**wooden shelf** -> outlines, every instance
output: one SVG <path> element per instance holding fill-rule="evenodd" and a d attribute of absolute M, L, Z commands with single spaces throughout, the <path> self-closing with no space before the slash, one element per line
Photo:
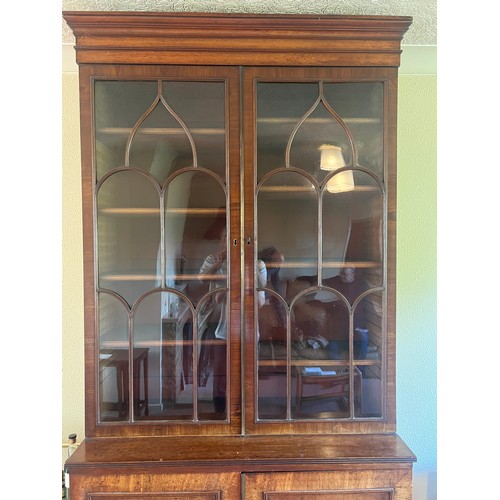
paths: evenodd
<path fill-rule="evenodd" d="M 262 186 L 259 190 L 259 194 L 260 192 L 269 193 L 314 193 L 315 190 L 312 184 L 309 186 Z"/>
<path fill-rule="evenodd" d="M 148 281 L 160 279 L 159 275 L 151 274 L 121 274 L 118 273 L 114 274 L 104 274 L 99 276 L 99 280 L 113 281 L 117 282 L 122 281 Z"/>
<path fill-rule="evenodd" d="M 160 214 L 160 208 L 126 207 L 115 207 L 113 208 L 102 208 L 98 210 L 98 214 L 104 216 L 156 216 Z M 167 208 L 164 213 L 168 216 L 178 216 L 182 215 L 203 217 L 225 215 L 227 210 L 218 208 Z M 264 186 L 259 189 L 259 193 L 286 195 L 286 199 L 290 199 L 294 195 L 306 193 L 307 194 L 314 194 L 316 190 L 312 187 L 272 186 Z M 347 193 L 374 193 L 379 191 L 378 187 L 372 186 L 357 186 L 352 190 Z M 345 193 L 336 193 L 339 194 L 347 194 Z"/>
<path fill-rule="evenodd" d="M 99 280 L 113 281 L 117 282 L 122 281 L 149 281 L 161 279 L 159 275 L 147 273 L 122 273 L 116 272 L 103 274 L 99 276 Z M 373 269 L 381 266 L 381 262 L 369 261 L 358 261 L 354 262 L 334 261 L 322 263 L 322 269 L 331 269 L 347 267 L 358 269 Z M 225 281 L 228 275 L 212 274 L 201 274 L 195 273 L 193 274 L 183 274 L 167 275 L 166 280 L 185 281 Z M 318 262 L 288 261 L 286 262 L 277 264 L 269 263 L 265 265 L 269 269 L 278 267 L 284 269 L 318 269 Z"/>
<path fill-rule="evenodd" d="M 299 359 L 291 359 L 290 366 L 307 366 L 305 367 L 316 366 L 320 367 L 329 366 L 349 366 L 349 360 L 321 360 Z M 287 366 L 288 364 L 286 359 L 259 359 L 258 363 L 260 367 L 273 366 Z M 372 366 L 376 365 L 380 365 L 380 361 L 374 360 L 354 360 L 354 365 Z"/>
<path fill-rule="evenodd" d="M 147 135 L 186 135 L 185 129 L 178 127 L 180 128 L 149 127 L 140 127 L 136 132 Z M 128 136 L 132 131 L 132 127 L 101 127 L 97 132 L 98 134 L 111 135 L 119 135 Z M 194 128 L 192 129 L 188 129 L 191 134 L 196 135 L 225 135 L 225 128 Z"/>
<path fill-rule="evenodd" d="M 115 208 L 105 208 L 99 209 L 98 213 L 101 215 L 120 216 L 131 216 L 129 215 L 145 216 L 160 215 L 160 208 L 123 207 L 117 207 Z M 226 213 L 225 209 L 215 208 L 167 208 L 165 211 L 166 215 L 210 216 L 222 215 Z"/>
<path fill-rule="evenodd" d="M 160 279 L 160 276 L 155 274 L 134 274 L 128 273 L 124 274 L 116 273 L 111 274 L 104 274 L 99 276 L 100 280 L 115 281 L 148 281 Z M 227 275 L 213 274 L 179 274 L 177 275 L 170 275 L 166 276 L 166 280 L 191 281 L 197 280 L 200 281 L 223 281 L 227 279 Z"/>
<path fill-rule="evenodd" d="M 301 117 L 264 117 L 256 119 L 258 124 L 280 125 L 287 124 L 295 124 L 303 118 Z M 356 124 L 378 124 L 382 122 L 379 118 L 361 117 L 355 117 L 345 118 L 341 117 L 344 123 L 351 125 Z M 330 118 L 307 118 L 304 123 L 317 124 L 323 125 L 328 123 L 337 122 L 337 121 L 333 116 Z"/>
<path fill-rule="evenodd" d="M 310 200 L 312 195 L 316 196 L 316 190 L 312 184 L 309 186 L 267 186 L 265 185 L 259 188 L 258 195 L 265 195 L 266 199 L 277 200 L 283 200 L 300 199 L 301 197 L 304 199 Z M 353 189 L 345 192 L 333 193 L 329 193 L 326 189 L 324 192 L 329 199 L 335 196 L 335 198 L 348 196 L 349 195 L 373 194 L 380 193 L 380 189 L 378 186 L 362 185 L 355 185 Z M 308 198 L 304 198 L 306 194 Z"/>
<path fill-rule="evenodd" d="M 193 346 L 193 340 L 149 340 L 147 341 L 137 341 L 133 342 L 133 348 L 153 348 L 166 347 L 189 346 Z M 100 346 L 100 350 L 127 350 L 130 345 L 128 341 L 105 341 Z M 225 345 L 226 341 L 222 339 L 218 339 L 196 340 L 195 338 L 195 345 Z"/>
<path fill-rule="evenodd" d="M 381 262 L 371 261 L 354 261 L 350 262 L 342 261 L 324 261 L 322 264 L 322 268 L 328 268 L 326 269 L 347 267 L 358 268 L 375 268 L 381 266 Z M 285 269 L 306 268 L 318 268 L 318 262 L 305 262 L 301 261 L 287 260 L 288 261 L 275 264 L 271 263 L 267 263 L 266 266 L 268 269 L 277 267 Z"/>

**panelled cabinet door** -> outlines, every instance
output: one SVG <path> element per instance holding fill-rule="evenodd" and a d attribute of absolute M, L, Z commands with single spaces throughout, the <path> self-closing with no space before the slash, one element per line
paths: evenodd
<path fill-rule="evenodd" d="M 93 169 L 87 177 L 93 181 L 83 187 L 91 192 L 95 217 L 95 261 L 88 260 L 86 272 L 95 272 L 96 343 L 91 352 L 96 356 L 94 381 L 88 392 L 98 396 L 88 398 L 96 407 L 97 433 L 122 426 L 133 434 L 143 432 L 175 432 L 179 428 L 200 434 L 205 423 L 215 433 L 239 431 L 240 381 L 239 295 L 240 270 L 239 239 L 239 120 L 237 71 L 233 68 L 151 68 L 147 70 L 128 67 L 100 67 L 88 80 L 84 70 L 82 78 L 92 91 L 82 105 L 89 108 L 93 121 L 83 124 L 88 141 L 85 145 L 94 154 Z"/>
<path fill-rule="evenodd" d="M 394 422 L 388 402 L 393 398 L 392 388 L 387 384 L 387 373 L 393 374 L 393 329 L 387 314 L 388 294 L 394 289 L 393 276 L 387 276 L 388 262 L 394 258 L 394 248 L 388 244 L 389 232 L 386 211 L 392 195 L 394 137 L 388 125 L 396 110 L 391 103 L 394 75 L 390 70 L 249 68 L 245 71 L 244 88 L 247 97 L 244 118 L 246 135 L 245 212 L 253 215 L 252 222 L 247 228 L 255 243 L 246 256 L 247 279 L 255 307 L 247 319 L 254 338 L 246 337 L 248 371 L 252 376 L 246 387 L 254 404 L 248 406 L 247 426 L 256 433 L 280 427 L 293 432 L 310 432 L 314 429 L 336 432 L 358 429 L 388 430 Z M 262 282 L 262 266 L 267 274 Z"/>
<path fill-rule="evenodd" d="M 365 470 L 351 471 L 341 470 L 333 472 L 300 472 L 257 474 L 248 474 L 244 475 L 245 493 L 245 500 L 280 500 L 284 498 L 290 500 L 411 500 L 411 484 L 412 476 L 411 471 L 395 469 L 393 470 Z"/>
<path fill-rule="evenodd" d="M 174 473 L 166 474 L 151 472 L 147 474 L 121 473 L 105 473 L 97 472 L 89 476 L 84 475 L 71 477 L 71 500 L 78 500 L 203 500 L 237 499 L 241 498 L 241 476 L 237 473 L 210 473 L 202 474 Z"/>

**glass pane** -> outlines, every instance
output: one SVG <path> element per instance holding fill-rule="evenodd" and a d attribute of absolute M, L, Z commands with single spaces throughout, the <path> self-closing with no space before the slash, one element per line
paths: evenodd
<path fill-rule="evenodd" d="M 193 151 L 188 133 L 184 129 L 180 118 L 172 114 L 163 101 L 158 101 L 154 109 L 150 110 L 140 125 L 131 141 L 130 150 L 129 165 L 148 171 L 162 184 L 173 171 L 188 166 L 192 166 L 194 162 Z"/>
<path fill-rule="evenodd" d="M 226 419 L 225 403 L 227 382 L 226 341 L 227 308 L 226 175 L 226 82 L 155 81 L 147 82 L 103 81 L 95 84 L 96 163 L 97 179 L 102 182 L 97 191 L 98 289 L 103 290 L 99 308 L 101 337 L 100 404 L 101 418 L 105 420 L 161 420 L 172 421 L 205 419 L 214 420 Z M 128 313 L 130 309 L 132 331 L 128 331 Z"/>
<path fill-rule="evenodd" d="M 383 82 L 361 82 L 359 83 L 324 83 L 324 95 L 327 102 L 342 119 L 349 129 L 353 137 L 358 157 L 357 165 L 368 169 L 383 180 L 383 148 L 384 144 L 383 123 Z"/>
<path fill-rule="evenodd" d="M 129 170 L 118 172 L 105 179 L 97 194 L 98 267 L 98 279 L 99 287 L 116 292 L 130 304 L 145 292 L 159 285 L 161 275 L 157 272 L 159 259 L 160 237 L 160 222 L 159 195 L 152 181 L 138 171 Z"/>
<path fill-rule="evenodd" d="M 326 365 L 297 366 L 295 375 L 296 383 L 295 404 L 292 411 L 293 417 L 297 419 L 318 419 L 347 418 L 350 414 L 350 398 L 351 368 L 331 363 Z M 361 374 L 355 366 L 352 372 L 352 380 L 355 397 L 354 402 L 355 414 L 359 414 L 361 383 Z"/>
<path fill-rule="evenodd" d="M 300 125 L 291 143 L 290 156 L 290 166 L 297 167 L 307 171 L 317 179 L 322 180 L 328 171 L 324 163 L 324 154 L 321 153 L 326 149 L 334 147 L 339 149 L 342 154 L 340 167 L 351 163 L 351 156 L 348 136 L 338 120 L 325 105 L 321 100 Z"/>
<path fill-rule="evenodd" d="M 157 96 L 157 82 L 116 81 L 96 81 L 94 89 L 95 95 L 95 103 L 94 107 L 96 132 L 95 139 L 96 161 L 96 171 L 98 180 L 111 170 L 125 164 L 126 145 L 130 133 L 135 125 L 152 104 Z"/>
<path fill-rule="evenodd" d="M 116 297 L 108 293 L 98 293 L 99 315 L 98 319 L 99 343 L 99 409 L 100 421 L 128 420 L 129 416 L 128 362 L 129 358 L 128 325 L 127 306 Z"/>
<path fill-rule="evenodd" d="M 383 240 L 384 236 L 383 219 L 383 195 L 380 187 L 373 177 L 361 171 L 356 171 L 354 177 L 354 187 L 350 191 L 331 193 L 328 188 L 323 191 L 322 208 L 322 251 L 323 257 L 322 284 L 334 288 L 344 294 L 351 303 L 365 290 L 383 285 Z"/>
<path fill-rule="evenodd" d="M 318 83 L 258 83 L 257 90 L 257 179 L 259 180 L 268 172 L 285 165 L 285 152 L 290 137 L 295 127 L 301 119 L 314 104 L 318 97 Z"/>
<path fill-rule="evenodd" d="M 198 352 L 197 365 L 198 389 L 198 411 L 200 419 L 226 419 L 227 371 L 227 351 L 226 346 L 228 317 L 227 304 L 227 292 L 222 291 L 209 294 L 201 305 L 198 317 L 199 326 L 197 348 Z M 218 287 L 221 282 L 214 282 L 213 286 Z"/>
<path fill-rule="evenodd" d="M 162 185 L 170 174 L 181 168 L 194 165 L 196 157 L 200 166 L 212 170 L 224 179 L 226 169 L 225 82 L 163 82 L 158 92 L 158 81 L 144 82 L 118 81 L 98 81 L 95 85 L 96 162 L 97 178 L 102 178 L 108 171 L 123 165 L 136 167 L 152 174 Z M 127 144 L 130 139 L 129 155 L 127 164 Z"/>
<path fill-rule="evenodd" d="M 162 319 L 161 315 L 162 293 L 155 293 L 142 298 L 134 314 L 132 335 L 133 351 L 133 378 L 132 382 L 134 419 L 138 419 L 143 415 L 147 415 L 151 411 L 152 416 L 159 412 L 160 396 L 160 355 Z"/>
<path fill-rule="evenodd" d="M 202 420 L 225 419 L 226 395 L 226 328 L 228 317 L 226 291 L 216 292 L 218 288 L 226 289 L 228 281 L 226 222 L 226 195 L 220 181 L 204 172 L 190 170 L 174 178 L 167 188 L 165 207 L 165 256 L 167 285 L 183 292 L 196 307 L 195 323 L 191 316 L 183 325 L 184 347 L 182 353 L 184 382 L 185 386 L 181 395 L 185 403 L 187 394 L 191 394 L 192 402 L 196 401 L 198 418 Z"/>
<path fill-rule="evenodd" d="M 289 293 L 296 293 L 297 298 L 292 307 L 292 329 L 294 344 L 293 356 L 297 359 L 328 360 L 349 359 L 349 309 L 342 299 L 335 293 L 312 286 L 310 282 L 298 282 L 293 284 L 293 290 Z"/>
<path fill-rule="evenodd" d="M 173 293 L 162 293 L 161 356 L 161 415 L 166 419 L 172 420 L 179 419 L 193 419 L 192 367 L 192 347 L 193 315 L 186 300 L 180 296 Z"/>
<path fill-rule="evenodd" d="M 382 361 L 384 356 L 385 342 L 383 326 L 383 302 L 384 298 L 382 290 L 365 295 L 357 306 L 354 313 L 354 329 L 353 338 L 355 362 L 363 377 L 362 394 L 362 412 L 360 416 L 367 417 L 382 417 Z"/>
<path fill-rule="evenodd" d="M 215 173 L 223 180 L 225 179 L 226 165 L 226 154 L 225 146 L 226 142 L 225 117 L 225 84 L 221 82 L 163 82 L 163 95 L 170 107 L 182 120 L 192 136 L 196 149 L 198 166 L 209 169 Z M 188 163 L 189 153 L 183 163 Z"/>
<path fill-rule="evenodd" d="M 195 371 L 198 382 L 198 410 L 200 419 L 226 419 L 227 372 L 228 368 L 226 343 L 228 337 L 227 326 L 229 322 L 229 311 L 227 307 L 227 288 L 228 278 L 226 229 L 218 227 L 217 232 L 219 237 L 214 248 L 204 260 L 199 271 L 200 285 L 197 292 L 203 295 L 197 307 L 198 312 L 197 357 Z"/>
<path fill-rule="evenodd" d="M 296 398 L 292 413 L 295 418 L 340 418 L 349 416 L 349 378 L 346 364 L 336 364 L 334 360 L 348 360 L 349 318 L 349 309 L 337 294 L 314 286 L 313 281 L 299 280 L 289 284 L 288 299 L 294 302 L 291 310 L 292 354 L 294 369 L 292 373 L 296 387 L 294 393 Z"/>
<path fill-rule="evenodd" d="M 269 278 L 273 287 L 283 285 L 284 281 L 304 275 L 317 275 L 317 265 L 318 197 L 311 182 L 300 174 L 288 171 L 281 171 L 268 178 L 260 188 L 257 199 L 258 254 L 269 268 Z M 283 294 L 283 286 L 277 292 Z"/>
<path fill-rule="evenodd" d="M 217 179 L 205 173 L 194 170 L 190 170 L 174 178 L 167 188 L 165 203 L 165 260 L 167 285 L 186 292 L 195 304 L 207 290 L 211 280 L 220 281 L 223 276 L 200 276 L 200 270 L 207 256 L 218 252 L 222 239 L 225 246 L 226 216 L 226 196 L 223 187 Z"/>
<path fill-rule="evenodd" d="M 267 274 L 264 302 L 257 307 L 258 341 L 257 389 L 258 418 L 272 420 L 345 419 L 382 417 L 383 386 L 381 372 L 384 345 L 383 332 L 384 241 L 383 142 L 383 84 L 379 82 L 343 83 L 319 81 L 310 83 L 258 83 L 257 143 L 258 179 L 256 206 L 258 251 L 257 258 L 265 263 Z"/>

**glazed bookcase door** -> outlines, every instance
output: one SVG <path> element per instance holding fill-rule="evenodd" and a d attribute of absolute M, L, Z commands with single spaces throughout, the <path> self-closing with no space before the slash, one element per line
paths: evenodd
<path fill-rule="evenodd" d="M 89 400 L 88 435 L 233 433 L 240 430 L 239 407 L 240 340 L 238 334 L 240 322 L 239 293 L 240 272 L 239 235 L 239 118 L 237 73 L 231 68 L 207 69 L 110 67 L 88 68 L 92 76 L 90 86 L 85 68 L 81 74 L 91 92 L 81 98 L 89 120 L 81 126 L 84 147 L 93 158 L 93 169 L 84 176 L 85 199 L 92 204 L 93 219 L 87 227 L 86 241 L 92 241 L 95 250 L 87 256 L 85 272 L 93 274 L 93 288 L 87 290 L 93 310 L 87 321 L 88 343 L 92 365 L 87 379 Z"/>
<path fill-rule="evenodd" d="M 253 243 L 246 254 L 247 290 L 251 297 L 245 345 L 247 368 L 252 377 L 246 378 L 247 406 L 247 427 L 250 432 L 309 432 L 313 430 L 335 432 L 359 432 L 391 429 L 394 420 L 392 378 L 394 370 L 394 326 L 388 314 L 394 291 L 394 279 L 387 271 L 389 263 L 394 257 L 393 236 L 388 209 L 394 206 L 394 135 L 387 121 L 394 118 L 394 75 L 386 70 L 347 69 L 250 69 L 244 74 L 246 159 L 245 182 L 245 214 L 253 214 L 245 230 Z M 261 270 L 265 265 L 266 279 L 262 280 Z"/>

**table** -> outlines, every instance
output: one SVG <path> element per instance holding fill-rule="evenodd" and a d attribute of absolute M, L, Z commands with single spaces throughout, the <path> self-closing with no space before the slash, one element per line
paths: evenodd
<path fill-rule="evenodd" d="M 349 371 L 344 371 L 340 367 L 332 368 L 322 367 L 322 371 L 317 373 L 307 372 L 307 367 L 301 366 L 297 366 L 297 388 L 296 413 L 299 415 L 303 401 L 308 399 L 335 398 L 349 399 Z M 354 397 L 355 409 L 360 410 L 362 398 L 361 392 L 362 388 L 362 374 L 358 368 L 354 367 L 353 377 L 354 389 L 353 393 Z M 311 385 L 317 388 L 327 389 L 323 392 L 315 391 L 313 394 L 305 395 L 305 386 Z M 328 370 L 337 372 L 329 374 Z"/>
<path fill-rule="evenodd" d="M 100 365 L 101 369 L 107 367 L 116 368 L 116 373 L 118 400 L 118 409 L 119 417 L 123 417 L 128 414 L 129 400 L 129 351 L 126 349 L 102 350 L 100 355 L 110 355 L 109 357 L 100 360 Z M 144 407 L 145 416 L 149 415 L 148 398 L 148 348 L 133 348 L 133 380 L 134 410 L 135 416 L 140 415 L 141 405 L 145 406 Z M 143 382 L 144 400 L 140 400 L 141 364 L 143 371 Z"/>

